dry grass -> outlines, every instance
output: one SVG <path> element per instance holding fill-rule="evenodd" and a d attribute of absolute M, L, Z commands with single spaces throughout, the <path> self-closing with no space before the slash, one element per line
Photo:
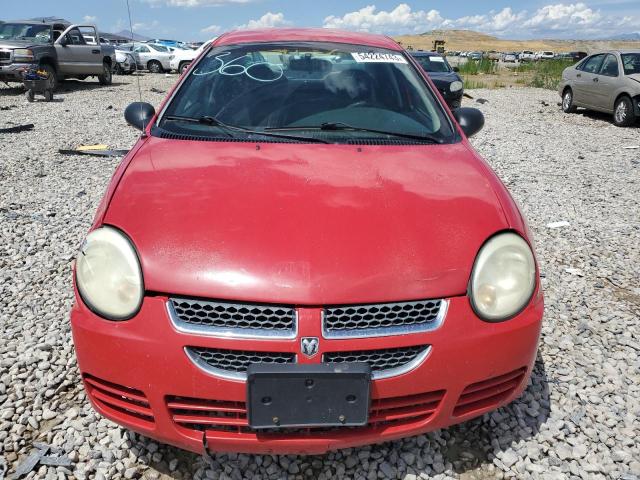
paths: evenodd
<path fill-rule="evenodd" d="M 516 51 L 528 50 L 537 51 L 548 50 L 556 52 L 585 51 L 589 53 L 602 50 L 625 48 L 640 48 L 640 41 L 619 41 L 579 40 L 547 40 L 543 39 L 529 40 L 507 40 L 476 32 L 465 30 L 445 30 L 441 31 L 434 31 L 418 35 L 402 35 L 394 38 L 406 47 L 411 46 L 415 49 L 431 50 L 434 40 L 443 38 L 446 42 L 446 49 L 454 51 Z"/>

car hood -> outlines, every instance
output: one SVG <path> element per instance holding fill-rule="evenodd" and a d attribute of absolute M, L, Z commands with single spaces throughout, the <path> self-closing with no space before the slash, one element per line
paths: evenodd
<path fill-rule="evenodd" d="M 151 137 L 139 150 L 119 182 L 103 221 L 128 233 L 138 251 L 147 291 L 210 298 L 306 305 L 335 304 L 437 298 L 465 294 L 474 258 L 484 241 L 495 232 L 509 227 L 494 188 L 499 182 L 481 159 L 465 144 L 434 146 L 364 146 L 301 144 L 177 141 Z"/>
<path fill-rule="evenodd" d="M 627 77 L 637 82 L 635 86 L 640 87 L 640 73 L 638 74 L 627 75 Z"/>
<path fill-rule="evenodd" d="M 18 40 L 0 40 L 0 49 L 6 49 L 25 48 L 39 46 L 52 46 L 47 44 L 39 44 L 32 41 Z"/>

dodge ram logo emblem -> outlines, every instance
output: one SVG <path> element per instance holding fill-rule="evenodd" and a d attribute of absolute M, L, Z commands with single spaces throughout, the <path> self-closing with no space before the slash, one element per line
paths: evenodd
<path fill-rule="evenodd" d="M 310 358 L 314 356 L 318 353 L 319 345 L 319 339 L 316 337 L 305 337 L 301 339 L 301 352 L 306 356 Z"/>

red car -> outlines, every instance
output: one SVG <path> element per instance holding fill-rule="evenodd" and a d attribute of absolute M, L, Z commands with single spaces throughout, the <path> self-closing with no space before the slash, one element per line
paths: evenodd
<path fill-rule="evenodd" d="M 469 420 L 510 402 L 524 390 L 535 360 L 544 305 L 530 231 L 505 187 L 466 139 L 484 126 L 481 112 L 464 107 L 451 112 L 426 74 L 398 44 L 387 37 L 322 29 L 272 29 L 229 33 L 218 38 L 184 73 L 157 113 L 150 104 L 134 103 L 125 112 L 126 120 L 144 133 L 118 168 L 101 203 L 75 265 L 76 302 L 70 315 L 79 366 L 89 399 L 100 414 L 132 430 L 187 450 L 312 454 L 410 436 Z"/>

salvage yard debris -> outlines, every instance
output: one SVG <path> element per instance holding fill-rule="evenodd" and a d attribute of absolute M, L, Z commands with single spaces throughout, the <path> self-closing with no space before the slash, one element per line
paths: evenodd
<path fill-rule="evenodd" d="M 38 464 L 48 466 L 55 466 L 68 467 L 72 465 L 71 459 L 67 456 L 62 454 L 63 450 L 51 446 L 41 442 L 34 442 L 32 447 L 35 447 L 22 463 L 19 464 L 11 478 L 16 480 L 33 471 Z M 3 472 L 0 469 L 0 480 L 2 479 Z M 50 451 L 53 455 L 47 455 Z"/>
<path fill-rule="evenodd" d="M 0 133 L 18 133 L 31 130 L 34 128 L 34 124 L 23 124 L 25 125 L 20 125 L 9 127 L 0 128 Z"/>
<path fill-rule="evenodd" d="M 570 223 L 566 221 L 560 221 L 556 222 L 548 223 L 547 226 L 548 228 L 555 229 L 570 226 Z"/>
<path fill-rule="evenodd" d="M 83 145 L 79 146 L 75 149 L 59 149 L 58 152 L 67 155 L 84 155 L 106 157 L 119 157 L 127 154 L 129 150 L 121 149 L 109 149 L 108 145 L 98 144 L 96 145 Z"/>

